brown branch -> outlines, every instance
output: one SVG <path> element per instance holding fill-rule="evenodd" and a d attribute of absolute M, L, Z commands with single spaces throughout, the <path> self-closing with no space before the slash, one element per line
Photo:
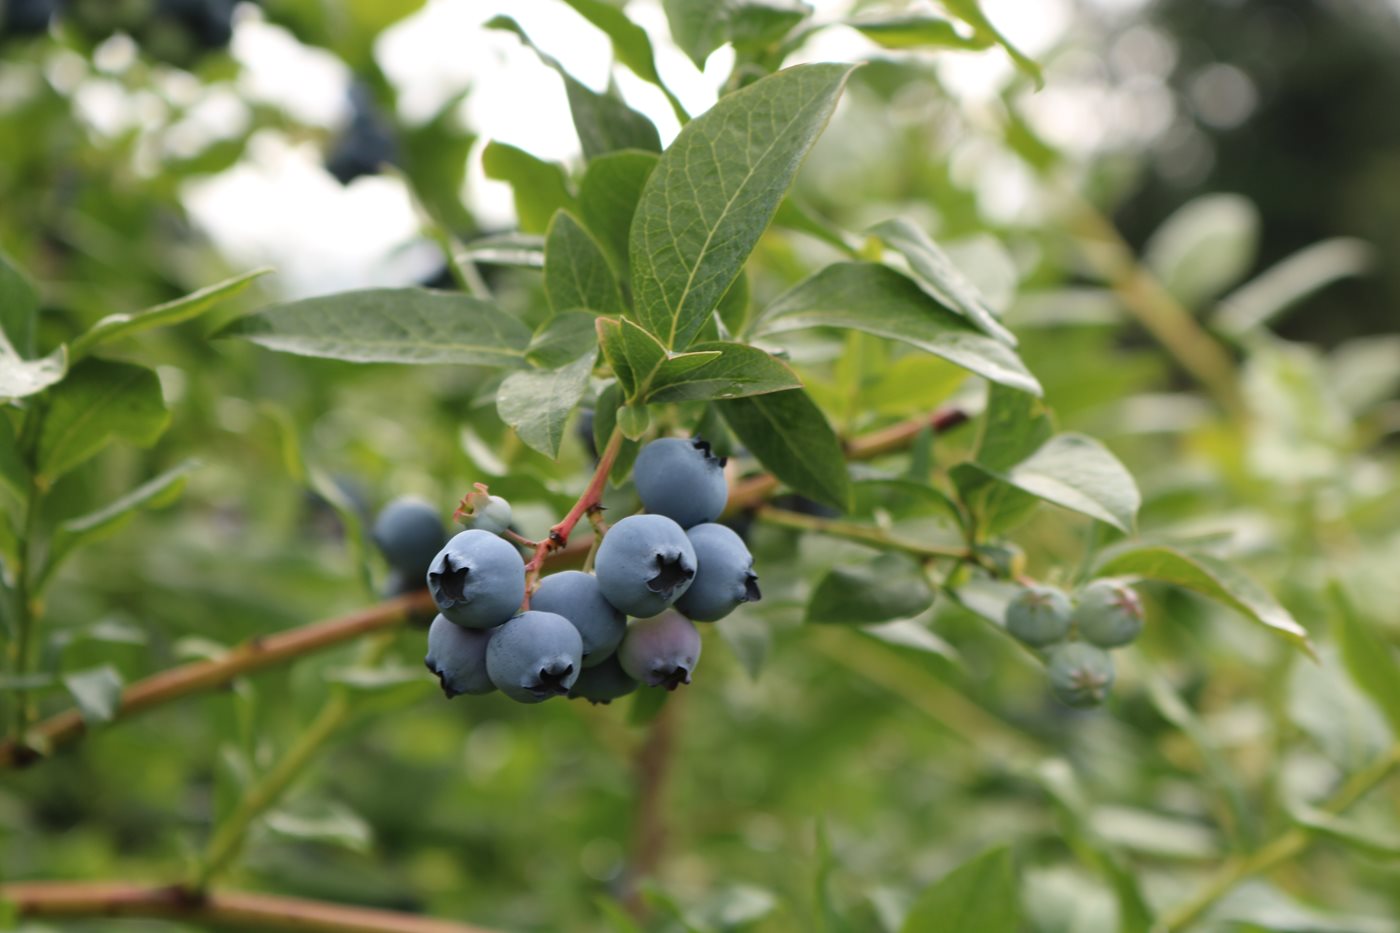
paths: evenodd
<path fill-rule="evenodd" d="M 282 664 L 300 656 L 356 639 L 369 633 L 398 626 L 414 615 L 433 611 L 432 597 L 423 589 L 344 616 L 253 639 L 234 648 L 219 658 L 194 662 L 167 670 L 132 684 L 124 692 L 112 721 L 123 720 L 186 695 L 221 687 L 240 676 Z M 9 741 L 0 744 L 0 768 L 27 765 L 57 747 L 83 736 L 87 726 L 78 710 L 68 710 L 44 720 L 30 730 L 24 743 Z"/>
<path fill-rule="evenodd" d="M 676 707 L 681 699 L 681 694 L 673 694 L 653 719 L 637 752 L 635 766 L 636 778 L 630 851 L 621 887 L 623 903 L 636 918 L 644 920 L 645 905 L 640 895 L 640 884 L 654 874 L 662 858 L 666 842 L 665 793 L 674 748 Z"/>
<path fill-rule="evenodd" d="M 43 881 L 0 885 L 0 900 L 14 904 L 21 918 L 141 917 L 170 919 L 237 930 L 282 930 L 303 933 L 492 933 L 478 926 L 390 911 L 248 892 L 209 892 L 201 895 L 178 886 L 154 886 L 120 882 L 69 882 Z"/>

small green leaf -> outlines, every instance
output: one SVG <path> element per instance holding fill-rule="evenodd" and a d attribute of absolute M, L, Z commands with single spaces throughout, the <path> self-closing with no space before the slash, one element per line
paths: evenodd
<path fill-rule="evenodd" d="M 27 357 L 33 352 L 37 313 L 40 303 L 39 293 L 30 280 L 4 253 L 0 251 L 0 335 L 14 350 L 18 356 Z M 8 366 L 0 355 L 0 370 Z M 0 388 L 0 398 L 10 394 Z M 5 383 L 5 378 L 0 375 L 0 384 Z"/>
<path fill-rule="evenodd" d="M 1020 928 L 1020 909 L 1019 890 L 1010 850 L 1005 846 L 995 848 L 961 865 L 922 892 L 912 907 L 901 928 L 901 933 L 967 933 L 971 931 L 1012 931 Z"/>
<path fill-rule="evenodd" d="M 1014 335 L 1001 324 L 996 314 L 975 286 L 956 268 L 951 259 L 923 230 L 905 218 L 897 218 L 875 225 L 869 231 L 905 257 L 920 287 L 945 307 L 963 316 L 984 333 L 1012 347 L 1017 344 Z"/>
<path fill-rule="evenodd" d="M 803 158 L 829 120 L 852 68 L 846 65 L 814 64 L 796 66 L 762 79 L 721 99 L 712 109 L 686 126 L 661 158 L 644 187 L 632 226 L 629 252 L 637 320 L 671 349 L 683 349 L 692 341 L 736 277 L 779 205 Z"/>
<path fill-rule="evenodd" d="M 1196 307 L 1218 295 L 1241 278 L 1254 263 L 1260 224 L 1258 211 L 1248 199 L 1234 194 L 1211 194 L 1191 200 L 1167 218 L 1148 240 L 1143 251 L 1144 264 L 1161 279 L 1163 285 L 1189 307 Z"/>
<path fill-rule="evenodd" d="M 520 229 L 528 233 L 544 233 L 555 211 L 562 209 L 575 210 L 574 196 L 569 191 L 566 173 L 560 165 L 544 161 L 516 147 L 493 140 L 484 148 L 482 156 L 484 173 L 491 179 L 508 183 L 512 188 L 515 208 Z"/>
<path fill-rule="evenodd" d="M 762 312 L 754 329 L 758 336 L 816 327 L 843 327 L 907 343 L 996 382 L 1039 396 L 1042 388 L 1012 348 L 980 331 L 961 314 L 954 313 L 900 272 L 874 263 L 838 263 L 827 267 L 780 296 Z"/>
<path fill-rule="evenodd" d="M 183 490 L 189 474 L 201 465 L 195 460 L 186 460 L 175 467 L 162 473 L 98 510 L 62 522 L 54 532 L 47 561 L 41 574 L 41 582 L 51 575 L 64 558 L 74 550 L 107 536 L 121 527 L 139 510 L 163 507 L 175 500 Z"/>
<path fill-rule="evenodd" d="M 809 623 L 828 624 L 862 625 L 912 617 L 930 608 L 934 597 L 933 590 L 917 562 L 903 555 L 885 554 L 864 563 L 851 566 L 839 565 L 831 569 L 816 585 L 807 605 L 806 618 Z"/>
<path fill-rule="evenodd" d="M 1339 583 L 1334 582 L 1328 586 L 1328 594 L 1333 605 L 1336 622 L 1335 637 L 1339 645 L 1342 659 L 1353 681 L 1375 701 L 1396 735 L 1400 736 L 1400 662 L 1396 658 L 1395 651 L 1385 639 L 1381 637 L 1370 622 L 1359 615 Z"/>
<path fill-rule="evenodd" d="M 67 348 L 61 346 L 43 358 L 32 360 L 25 360 L 11 344 L 5 333 L 0 332 L 0 400 L 8 398 L 22 398 L 36 394 L 63 379 L 67 370 Z"/>
<path fill-rule="evenodd" d="M 269 273 L 272 269 L 262 268 L 212 285 L 175 300 L 139 312 L 108 315 L 72 342 L 69 357 L 75 362 L 97 346 L 149 329 L 174 325 L 194 318 L 243 291 L 256 279 Z"/>
<path fill-rule="evenodd" d="M 596 323 L 599 343 L 608 362 L 617 378 L 627 400 L 635 399 L 649 386 L 652 376 L 668 356 L 663 346 L 647 332 L 626 318 L 619 321 L 599 318 Z"/>
<path fill-rule="evenodd" d="M 545 261 L 545 243 L 543 235 L 510 232 L 475 239 L 465 245 L 457 255 L 458 259 L 475 263 L 537 269 L 543 268 Z"/>
<path fill-rule="evenodd" d="M 1335 281 L 1364 274 L 1375 264 L 1375 249 L 1368 243 L 1359 239 L 1342 237 L 1323 240 L 1293 253 L 1221 299 L 1212 320 L 1213 328 L 1238 339 L 1272 321 L 1310 295 Z"/>
<path fill-rule="evenodd" d="M 984 34 L 975 32 L 964 36 L 952 22 L 937 17 L 914 14 L 910 15 L 855 20 L 848 24 L 884 48 L 897 50 L 923 48 L 948 48 L 970 50 L 980 50 L 990 47 L 995 40 Z"/>
<path fill-rule="evenodd" d="M 553 370 L 528 370 L 511 373 L 500 386 L 496 397 L 497 410 L 502 420 L 511 426 L 526 444 L 553 459 L 557 457 L 568 417 L 585 392 L 597 353 L 590 350 L 572 362 Z"/>
<path fill-rule="evenodd" d="M 674 402 L 733 398 L 763 394 L 801 387 L 801 381 L 787 364 L 761 349 L 743 344 L 718 342 L 694 345 L 688 353 L 675 356 L 662 363 L 652 379 L 647 402 Z M 699 357 L 699 366 L 691 363 Z"/>
<path fill-rule="evenodd" d="M 110 721 L 115 715 L 120 705 L 124 680 L 111 664 L 67 674 L 62 677 L 64 685 L 74 699 L 85 723 L 90 726 Z"/>
<path fill-rule="evenodd" d="M 517 318 L 484 301 L 464 294 L 412 288 L 377 288 L 310 298 L 274 306 L 233 322 L 217 335 L 239 337 L 280 352 L 357 362 L 432 363 L 514 367 L 520 365 L 531 338 L 529 328 Z"/>
<path fill-rule="evenodd" d="M 169 420 L 159 380 L 153 371 L 144 367 L 97 359 L 88 359 L 77 365 L 46 400 L 35 446 L 35 480 L 46 487 L 114 440 L 121 440 L 144 447 L 153 444 L 164 430 Z"/>
<path fill-rule="evenodd" d="M 812 6 L 800 0 L 730 0 L 731 6 L 727 28 L 727 38 L 739 52 L 761 52 L 777 45 L 796 27 L 812 13 Z"/>
<path fill-rule="evenodd" d="M 650 416 L 646 406 L 637 404 L 623 405 L 617 412 L 617 423 L 626 439 L 630 441 L 637 441 L 645 435 L 650 426 Z"/>
<path fill-rule="evenodd" d="M 368 853 L 372 845 L 372 830 L 364 819 L 344 805 L 329 801 L 313 801 L 283 806 L 268 813 L 265 818 L 268 828 L 278 835 L 298 841 L 331 844 L 359 853 Z"/>
<path fill-rule="evenodd" d="M 850 486 L 842 446 L 823 414 L 803 389 L 793 389 L 754 397 L 723 400 L 714 403 L 737 438 L 780 480 L 800 493 L 843 510 L 849 508 Z"/>
<path fill-rule="evenodd" d="M 653 49 L 646 31 L 632 21 L 620 8 L 602 0 L 563 0 L 571 7 L 608 36 L 612 43 L 614 55 L 621 63 L 639 77 L 659 88 L 666 97 L 681 124 L 687 123 L 689 117 L 677 98 L 663 83 L 656 69 Z"/>
<path fill-rule="evenodd" d="M 1234 609 L 1254 621 L 1281 635 L 1315 657 L 1315 652 L 1306 632 L 1266 590 L 1235 567 L 1215 557 L 1165 545 L 1150 544 L 1129 546 L 1108 551 L 1095 569 L 1096 576 L 1132 575 L 1173 584 L 1195 591 Z"/>
<path fill-rule="evenodd" d="M 1054 436 L 1027 458 L 1009 469 L 996 474 L 1005 483 L 1039 498 L 1108 523 L 1125 532 L 1132 531 L 1141 497 L 1131 474 L 1099 441 L 1083 435 L 1066 433 Z"/>
<path fill-rule="evenodd" d="M 733 0 L 662 0 L 673 40 L 698 68 L 703 70 L 705 62 L 711 52 L 727 41 L 729 20 Z"/>
<path fill-rule="evenodd" d="M 1290 808 L 1290 815 L 1295 823 L 1309 830 L 1374 858 L 1386 860 L 1400 859 L 1400 833 L 1386 831 L 1371 824 L 1344 818 L 1323 810 L 1303 805 L 1297 805 Z"/>
<path fill-rule="evenodd" d="M 1024 460 L 1049 440 L 1053 433 L 1053 427 L 1042 402 L 1027 393 L 996 385 L 989 387 L 987 406 L 982 418 L 976 456 L 977 463 L 993 470 L 1007 469 Z"/>
<path fill-rule="evenodd" d="M 620 282 L 630 283 L 629 242 L 631 226 L 642 191 L 659 158 L 655 153 L 635 150 L 608 153 L 590 161 L 580 183 L 578 201 L 580 216 L 605 252 Z"/>
<path fill-rule="evenodd" d="M 624 306 L 618 282 L 599 245 L 582 225 L 567 211 L 561 210 L 555 213 L 546 236 L 544 283 L 549 303 L 556 314 L 572 310 L 585 309 L 602 314 L 622 314 Z"/>
<path fill-rule="evenodd" d="M 526 359 L 531 363 L 545 369 L 558 368 L 576 359 L 598 345 L 594 314 L 580 311 L 573 311 L 556 315 L 544 323 L 536 332 L 526 352 Z"/>

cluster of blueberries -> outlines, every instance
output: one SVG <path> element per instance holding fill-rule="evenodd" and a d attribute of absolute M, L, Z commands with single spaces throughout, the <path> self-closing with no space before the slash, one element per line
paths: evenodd
<path fill-rule="evenodd" d="M 382 511 L 375 522 L 373 538 L 401 579 L 426 566 L 426 584 L 439 612 L 429 628 L 427 662 L 448 697 L 499 691 L 525 704 L 565 695 L 602 703 L 630 694 L 640 684 L 672 690 L 690 682 L 702 649 L 696 623 L 720 620 L 742 603 L 761 598 L 752 557 L 740 536 L 716 521 L 728 500 L 723 460 L 701 439 L 663 438 L 647 443 L 637 457 L 632 478 L 645 512 L 622 519 L 606 531 L 595 553 L 594 572 L 564 571 L 544 577 L 526 602 L 526 567 L 518 547 L 504 538 L 512 520 L 509 504 L 498 496 L 483 496 L 470 509 L 470 527 L 442 545 L 443 527 L 432 506 L 413 500 L 397 500 Z"/>
<path fill-rule="evenodd" d="M 190 64 L 203 52 L 227 48 L 232 36 L 232 20 L 236 0 L 129 0 L 119 3 L 108 0 L 9 0 L 0 3 L 0 36 L 28 37 L 46 34 L 52 21 L 60 16 L 80 35 L 96 43 L 119 31 L 129 33 L 154 57 L 182 66 Z"/>
<path fill-rule="evenodd" d="M 1017 639 L 1034 648 L 1044 651 L 1052 693 L 1064 704 L 1080 708 L 1100 705 L 1107 697 L 1115 678 L 1113 661 L 1107 650 L 1131 643 L 1143 627 L 1143 607 L 1137 592 L 1122 582 L 1114 579 L 1097 579 L 1084 586 L 1073 598 L 1056 587 L 1039 584 L 1028 585 L 1008 603 L 1004 619 L 1007 630 Z"/>

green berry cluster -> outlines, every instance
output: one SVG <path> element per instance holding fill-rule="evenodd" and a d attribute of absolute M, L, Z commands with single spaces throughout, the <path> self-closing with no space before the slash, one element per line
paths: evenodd
<path fill-rule="evenodd" d="M 1058 588 L 1040 584 L 1027 585 L 1007 605 L 1004 621 L 1007 629 L 1016 639 L 1044 653 L 1052 693 L 1062 702 L 1077 709 L 1102 705 L 1115 680 L 1114 664 L 1108 650 L 1129 644 L 1139 635 L 1143 624 L 1143 607 L 1137 592 L 1117 579 L 1097 579 L 1080 589 L 1073 598 Z"/>

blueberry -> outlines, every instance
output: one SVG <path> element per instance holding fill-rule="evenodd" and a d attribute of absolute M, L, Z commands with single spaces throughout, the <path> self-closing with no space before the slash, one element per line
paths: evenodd
<path fill-rule="evenodd" d="M 378 174 L 384 164 L 398 162 L 398 148 L 393 125 L 375 101 L 371 89 L 365 84 L 357 82 L 350 89 L 351 120 L 336 138 L 326 156 L 326 169 L 345 186 L 358 177 Z"/>
<path fill-rule="evenodd" d="M 599 587 L 605 599 L 624 614 L 640 617 L 656 615 L 673 604 L 691 586 L 697 567 L 695 549 L 679 525 L 669 518 L 659 515 L 636 515 L 619 520 L 606 534 L 597 552 L 595 566 Z"/>
<path fill-rule="evenodd" d="M 753 558 L 739 535 L 725 525 L 706 523 L 691 528 L 686 534 L 696 553 L 697 573 L 690 587 L 676 602 L 676 608 L 694 621 L 712 622 L 727 616 L 741 603 L 760 600 L 761 596 L 756 575 L 753 571 Z"/>
<path fill-rule="evenodd" d="M 627 634 L 618 650 L 618 659 L 623 670 L 631 677 L 650 686 L 663 686 L 672 691 L 682 684 L 689 684 L 701 652 L 701 639 L 695 624 L 678 612 L 668 611 L 652 618 L 635 620 L 629 627 Z"/>
<path fill-rule="evenodd" d="M 524 597 L 524 562 L 515 547 L 497 536 L 483 530 L 468 530 L 455 535 L 433 559 L 427 573 L 427 585 L 440 612 L 452 622 L 468 628 L 485 629 L 502 624 L 517 610 Z"/>
<path fill-rule="evenodd" d="M 460 694 L 484 694 L 492 692 L 495 688 L 488 676 L 486 664 L 487 647 L 496 629 L 484 630 L 466 629 L 453 623 L 442 615 L 437 615 L 431 624 L 428 635 L 428 652 L 424 663 L 438 677 L 444 693 L 449 699 Z"/>
<path fill-rule="evenodd" d="M 568 694 L 570 699 L 576 698 L 589 700 L 593 704 L 606 704 L 613 700 L 629 694 L 637 688 L 638 682 L 623 670 L 615 653 L 599 664 L 583 669 Z"/>
<path fill-rule="evenodd" d="M 512 509 L 509 502 L 502 497 L 490 494 L 484 485 L 477 483 L 477 489 L 463 498 L 455 516 L 463 525 L 495 534 L 502 534 L 509 529 L 512 519 Z"/>
<path fill-rule="evenodd" d="M 1053 587 L 1041 585 L 1031 585 L 1026 587 L 1009 602 L 1005 611 L 1005 621 L 1007 629 L 1014 637 L 1031 646 L 1043 647 L 1064 639 L 1070 628 L 1071 606 L 1068 597 L 1061 591 Z"/>
<path fill-rule="evenodd" d="M 392 568 L 404 576 L 417 577 L 424 574 L 447 538 L 446 529 L 436 510 L 429 504 L 416 498 L 402 497 L 392 501 L 381 510 L 374 521 L 371 537 Z"/>
<path fill-rule="evenodd" d="M 1084 642 L 1070 642 L 1051 648 L 1048 659 L 1048 673 L 1052 691 L 1057 699 L 1069 706 L 1080 708 L 1100 705 L 1107 697 L 1115 676 L 1112 659 L 1104 650 Z"/>
<path fill-rule="evenodd" d="M 531 598 L 532 609 L 558 614 L 568 619 L 580 633 L 583 645 L 583 668 L 590 668 L 603 662 L 614 653 L 626 632 L 626 617 L 602 596 L 595 576 L 577 571 L 564 571 L 544 578 Z"/>
<path fill-rule="evenodd" d="M 648 512 L 670 518 L 685 528 L 715 520 L 724 510 L 729 495 L 723 471 L 725 459 L 714 456 L 708 443 L 700 439 L 662 438 L 648 443 L 638 454 L 634 468 L 634 483 L 643 505 Z"/>
<path fill-rule="evenodd" d="M 1143 608 L 1137 593 L 1130 587 L 1116 580 L 1102 579 L 1091 582 L 1078 595 L 1078 602 L 1073 614 L 1073 620 L 1082 639 L 1104 648 L 1127 645 L 1137 637 L 1143 627 Z"/>
<path fill-rule="evenodd" d="M 487 646 L 486 666 L 491 682 L 510 698 L 525 703 L 534 703 L 567 693 L 579 676 L 583 646 L 579 633 L 567 619 L 554 613 L 530 610 L 512 618 L 493 633 Z"/>
<path fill-rule="evenodd" d="M 57 0 L 9 0 L 8 4 L 0 2 L 0 35 L 21 36 L 29 36 L 40 35 L 47 32 L 50 22 L 57 10 Z"/>

